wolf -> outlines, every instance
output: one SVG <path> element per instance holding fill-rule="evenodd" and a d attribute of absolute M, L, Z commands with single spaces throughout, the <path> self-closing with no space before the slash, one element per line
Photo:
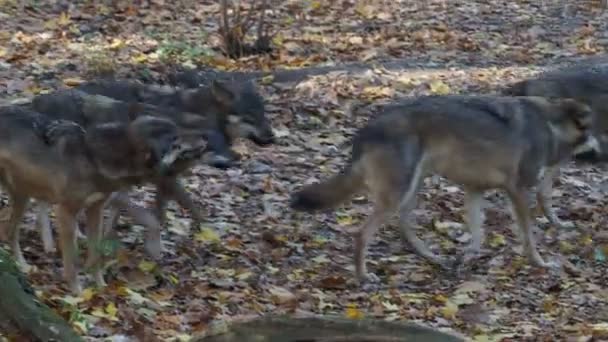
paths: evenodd
<path fill-rule="evenodd" d="M 142 102 L 161 107 L 167 107 L 186 112 L 196 113 L 202 116 L 217 116 L 218 123 L 215 130 L 209 130 L 207 138 L 211 149 L 219 153 L 213 165 L 220 167 L 232 164 L 236 158 L 235 154 L 226 152 L 226 146 L 230 147 L 236 137 L 248 138 L 261 147 L 274 143 L 275 139 L 270 121 L 265 115 L 264 99 L 259 95 L 254 84 L 250 81 L 239 84 L 214 80 L 210 85 L 192 89 L 178 89 L 153 85 L 144 85 L 133 81 L 119 80 L 98 80 L 85 83 L 77 87 L 78 90 L 93 94 L 103 95 L 126 102 Z"/>
<path fill-rule="evenodd" d="M 192 113 L 183 112 L 141 103 L 129 103 L 112 99 L 101 95 L 92 95 L 76 90 L 62 90 L 54 93 L 41 95 L 35 97 L 29 107 L 36 111 L 45 115 L 51 119 L 73 121 L 85 128 L 110 122 L 117 122 L 128 123 L 142 116 L 149 116 L 168 119 L 175 123 L 180 134 L 185 137 L 198 137 L 202 138 L 207 130 L 214 129 L 217 122 L 216 117 L 209 116 L 205 117 Z M 183 207 L 190 211 L 196 226 L 204 219 L 202 212 L 179 182 L 178 177 L 193 166 L 196 160 L 189 160 L 189 163 L 182 163 L 173 166 L 172 172 L 158 177 L 147 179 L 155 184 L 157 188 L 155 212 L 160 221 L 164 225 L 166 204 L 169 199 L 174 199 Z M 43 246 L 47 252 L 54 249 L 50 231 L 50 224 L 48 218 L 49 206 L 40 202 L 37 209 L 37 221 L 43 240 Z M 118 217 L 118 206 L 109 204 L 110 216 L 109 224 L 114 226 Z M 136 210 L 134 205 L 127 205 L 122 208 L 128 211 Z M 155 258 L 159 256 L 160 250 L 153 252 Z M 150 251 L 158 249 L 150 247 Z"/>
<path fill-rule="evenodd" d="M 594 114 L 592 129 L 595 138 L 602 147 L 598 149 L 594 148 L 583 149 L 574 155 L 576 160 L 592 162 L 608 161 L 608 154 L 598 154 L 599 151 L 608 152 L 608 68 L 604 65 L 582 66 L 567 68 L 544 73 L 539 76 L 510 84 L 501 90 L 502 94 L 512 96 L 538 96 L 550 98 L 573 98 L 590 106 Z"/>
<path fill-rule="evenodd" d="M 312 212 L 336 207 L 362 190 L 368 190 L 374 204 L 373 212 L 355 236 L 355 266 L 357 278 L 362 281 L 367 278 L 365 259 L 367 244 L 374 234 L 396 209 L 400 214 L 399 224 L 402 235 L 413 247 L 416 253 L 434 263 L 448 267 L 450 263 L 432 252 L 416 234 L 408 219 L 410 211 L 415 207 L 416 195 L 424 178 L 434 173 L 441 175 L 463 186 L 466 193 L 466 221 L 472 234 L 472 240 L 465 255 L 465 260 L 470 260 L 478 254 L 484 238 L 482 230 L 483 218 L 481 211 L 484 191 L 494 189 L 505 190 L 512 204 L 517 224 L 522 234 L 525 250 L 532 264 L 544 267 L 558 267 L 557 263 L 543 260 L 536 247 L 526 193 L 529 188 L 550 180 L 542 180 L 546 168 L 555 167 L 569 158 L 577 147 L 588 143 L 590 139 L 591 110 L 588 106 L 571 99 L 548 99 L 537 97 L 480 96 L 448 95 L 444 96 L 427 96 L 403 101 L 385 109 L 383 113 L 359 131 L 353 141 L 351 160 L 342 172 L 320 183 L 307 186 L 291 195 L 290 208 L 299 211 Z"/>
<path fill-rule="evenodd" d="M 99 259 L 99 244 L 102 238 L 101 220 L 103 207 L 113 193 L 122 191 L 151 177 L 170 173 L 174 163 L 180 163 L 184 156 L 190 157 L 202 154 L 202 145 L 194 146 L 184 142 L 179 135 L 175 123 L 167 119 L 147 116 L 141 116 L 128 123 L 112 122 L 85 128 L 74 122 L 66 124 L 70 120 L 53 120 L 44 115 L 23 107 L 12 106 L 0 108 L 0 183 L 9 196 L 12 209 L 9 220 L 0 230 L 8 238 L 15 258 L 20 265 L 26 264 L 20 248 L 18 227 L 29 199 L 32 198 L 57 205 L 57 218 L 64 270 L 64 276 L 70 289 L 75 293 L 80 293 L 81 287 L 75 262 L 77 251 L 74 236 L 76 228 L 76 216 L 82 211 L 86 216 L 86 234 L 89 246 L 86 265 L 93 266 Z M 105 285 L 101 269 L 96 266 L 92 273 L 98 286 Z M 155 220 L 153 216 L 146 219 L 151 222 Z"/>

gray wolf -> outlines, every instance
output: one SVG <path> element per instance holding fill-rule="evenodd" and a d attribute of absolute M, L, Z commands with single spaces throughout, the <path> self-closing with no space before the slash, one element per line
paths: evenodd
<path fill-rule="evenodd" d="M 15 258 L 22 265 L 26 264 L 19 245 L 19 225 L 28 201 L 32 198 L 57 205 L 57 219 L 64 270 L 64 276 L 70 289 L 77 294 L 81 289 L 75 261 L 77 254 L 75 236 L 77 215 L 83 211 L 86 216 L 86 233 L 88 244 L 87 266 L 95 265 L 99 258 L 98 248 L 103 232 L 101 225 L 102 209 L 113 193 L 122 191 L 147 179 L 171 172 L 173 163 L 180 163 L 184 156 L 188 158 L 202 155 L 202 145 L 194 146 L 182 140 L 175 124 L 170 120 L 143 115 L 128 123 L 115 122 L 96 125 L 86 128 L 68 120 L 53 120 L 46 116 L 22 107 L 0 107 L 0 183 L 9 196 L 11 205 L 11 214 L 9 220 L 0 230 L 8 238 Z M 105 285 L 100 267 L 95 267 L 93 273 L 96 283 L 100 286 Z M 155 217 L 151 216 L 146 219 L 154 223 Z M 157 229 L 150 231 L 160 230 L 160 225 L 156 222 Z"/>
<path fill-rule="evenodd" d="M 87 93 L 103 95 L 126 102 L 141 102 L 186 112 L 194 113 L 217 121 L 216 126 L 206 132 L 210 149 L 217 152 L 218 158 L 212 162 L 214 166 L 222 167 L 231 164 L 236 157 L 229 149 L 234 138 L 239 137 L 248 138 L 258 145 L 263 146 L 274 143 L 274 136 L 270 122 L 265 115 L 265 109 L 263 99 L 252 82 L 235 83 L 223 82 L 215 80 L 210 85 L 192 89 L 177 89 L 152 85 L 144 85 L 136 82 L 121 80 L 96 80 L 81 85 L 76 88 Z"/>
<path fill-rule="evenodd" d="M 571 98 L 586 104 L 590 106 L 594 114 L 592 129 L 594 136 L 602 148 L 596 149 L 592 148 L 582 149 L 575 154 L 575 159 L 580 161 L 597 162 L 608 160 L 608 155 L 604 154 L 600 155 L 599 151 L 608 152 L 608 69 L 599 65 L 595 67 L 576 67 L 548 72 L 542 74 L 536 77 L 517 82 L 507 86 L 501 92 L 506 95 L 517 96 L 538 96 L 550 98 Z"/>
<path fill-rule="evenodd" d="M 432 174 L 439 174 L 464 187 L 466 194 L 466 220 L 473 237 L 465 257 L 468 261 L 478 253 L 483 242 L 481 205 L 484 191 L 494 189 L 504 190 L 512 203 L 517 225 L 521 231 L 526 253 L 532 264 L 544 267 L 556 267 L 557 263 L 544 261 L 536 248 L 526 193 L 528 189 L 540 184 L 550 184 L 551 180 L 541 180 L 547 168 L 553 168 L 568 159 L 576 148 L 587 143 L 590 138 L 591 111 L 588 106 L 570 99 L 551 100 L 539 97 L 477 96 L 427 96 L 405 101 L 388 107 L 383 113 L 358 132 L 354 139 L 351 160 L 342 172 L 320 183 L 306 186 L 292 195 L 290 205 L 294 210 L 311 212 L 333 208 L 346 201 L 360 191 L 367 190 L 374 204 L 373 212 L 355 236 L 355 267 L 358 280 L 366 279 L 365 255 L 369 240 L 396 209 L 400 215 L 399 227 L 403 235 L 418 254 L 434 263 L 447 266 L 446 260 L 433 253 L 416 234 L 408 219 L 409 213 L 415 206 L 417 192 L 423 179 Z M 539 196 L 546 196 L 545 192 L 539 190 Z"/>
<path fill-rule="evenodd" d="M 28 106 L 54 120 L 68 120 L 73 121 L 85 128 L 100 124 L 112 122 L 119 122 L 128 123 L 142 116 L 150 116 L 167 119 L 175 123 L 177 128 L 182 136 L 202 139 L 206 130 L 215 129 L 217 117 L 204 117 L 193 113 L 183 112 L 141 103 L 128 103 L 100 95 L 92 95 L 76 90 L 65 90 L 37 96 Z M 157 187 L 155 212 L 164 225 L 166 204 L 169 199 L 174 199 L 191 213 L 196 226 L 203 220 L 202 211 L 195 203 L 180 183 L 178 177 L 194 165 L 196 161 L 191 159 L 188 163 L 182 163 L 173 166 L 172 173 L 149 179 Z M 40 202 L 37 209 L 37 221 L 42 233 L 44 247 L 47 252 L 54 249 L 48 218 L 49 206 Z M 120 207 L 110 205 L 111 217 L 110 224 L 115 225 Z M 146 242 L 148 251 L 154 251 L 153 256 L 157 258 L 160 254 L 160 246 L 153 248 Z M 128 205 L 124 210 L 131 211 L 135 210 L 136 206 Z"/>

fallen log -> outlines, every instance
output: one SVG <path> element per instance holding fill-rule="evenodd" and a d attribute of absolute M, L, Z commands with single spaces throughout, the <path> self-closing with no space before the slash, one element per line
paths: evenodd
<path fill-rule="evenodd" d="M 449 334 L 432 328 L 410 323 L 391 322 L 370 319 L 354 320 L 328 316 L 300 317 L 278 316 L 271 316 L 244 322 L 230 324 L 223 332 L 204 337 L 195 337 L 189 342 L 325 342 L 399 342 L 414 341 L 437 342 L 459 342 L 466 340 L 455 334 Z"/>
<path fill-rule="evenodd" d="M 9 253 L 0 248 L 0 333 L 7 335 L 16 335 L 36 341 L 48 341 L 75 342 L 84 341 L 70 326 L 67 322 L 51 309 L 37 299 L 34 291 L 14 263 Z"/>

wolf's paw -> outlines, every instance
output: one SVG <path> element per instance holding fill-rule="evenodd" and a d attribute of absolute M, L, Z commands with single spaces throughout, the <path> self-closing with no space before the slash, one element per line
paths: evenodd
<path fill-rule="evenodd" d="M 565 221 L 557 220 L 552 224 L 554 225 L 559 229 L 575 229 L 576 227 L 575 223 L 571 221 Z"/>
<path fill-rule="evenodd" d="M 541 258 L 533 258 L 532 262 L 533 266 L 546 269 L 550 271 L 560 271 L 562 268 L 562 264 L 559 260 L 555 259 L 556 260 L 550 260 L 546 261 Z"/>
<path fill-rule="evenodd" d="M 559 271 L 562 269 L 562 265 L 560 261 L 556 259 L 556 260 L 545 261 L 543 267 L 546 268 L 551 271 Z"/>
<path fill-rule="evenodd" d="M 160 259 L 162 255 L 162 244 L 160 240 L 152 239 L 147 239 L 144 245 L 144 248 L 148 256 L 156 260 Z"/>
<path fill-rule="evenodd" d="M 106 283 L 101 270 L 96 270 L 93 275 L 95 282 L 96 286 L 100 288 L 106 287 L 107 284 Z"/>
<path fill-rule="evenodd" d="M 69 287 L 69 288 L 73 295 L 78 296 L 82 293 L 82 287 L 79 281 L 77 280 L 73 282 L 70 282 Z"/>
<path fill-rule="evenodd" d="M 381 282 L 381 280 L 375 273 L 369 272 L 368 272 L 363 277 L 366 283 L 371 283 L 376 284 Z"/>
<path fill-rule="evenodd" d="M 382 280 L 375 274 L 370 272 L 363 275 L 358 275 L 353 285 L 360 290 L 367 291 L 375 291 Z"/>

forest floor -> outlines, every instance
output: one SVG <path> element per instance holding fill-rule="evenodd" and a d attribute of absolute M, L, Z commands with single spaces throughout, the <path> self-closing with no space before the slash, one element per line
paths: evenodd
<path fill-rule="evenodd" d="M 181 339 L 205 333 L 215 325 L 268 313 L 313 313 L 412 321 L 461 333 L 476 341 L 555 340 L 587 341 L 590 337 L 608 338 L 608 239 L 606 206 L 608 177 L 600 166 L 569 164 L 556 182 L 553 201 L 560 218 L 575 222 L 577 229 L 560 230 L 539 219 L 537 235 L 543 257 L 567 259 L 578 271 L 556 274 L 530 266 L 513 231 L 509 205 L 502 194 L 487 194 L 485 256 L 465 274 L 447 274 L 428 264 L 402 243 L 394 222 L 380 230 L 370 247 L 368 266 L 381 282 L 357 287 L 354 281 L 352 232 L 370 212 L 371 204 L 363 197 L 332 212 L 313 215 L 293 213 L 287 206 L 290 193 L 308 183 L 318 181 L 341 169 L 349 155 L 351 135 L 377 113 L 377 107 L 397 97 L 449 93 L 489 93 L 559 62 L 603 54 L 608 46 L 607 15 L 586 2 L 570 6 L 565 16 L 556 2 L 543 9 L 539 1 L 464 0 L 446 1 L 381 1 L 345 0 L 285 1 L 272 7 L 268 17 L 275 35 L 273 54 L 232 60 L 221 56 L 217 31 L 218 1 L 126 1 L 105 1 L 0 1 L 0 103 L 61 88 L 103 72 L 161 82 L 166 80 L 167 64 L 202 65 L 226 71 L 266 71 L 364 62 L 370 65 L 389 60 L 404 60 L 413 67 L 389 70 L 379 67 L 360 72 L 338 71 L 289 83 L 276 83 L 268 76 L 258 84 L 279 142 L 264 149 L 240 140 L 234 148 L 243 156 L 239 166 L 224 171 L 200 165 L 185 182 L 209 216 L 203 227 L 189 227 L 189 215 L 172 204 L 168 226 L 163 235 L 168 250 L 158 265 L 147 259 L 142 252 L 141 227 L 124 224 L 118 232 L 123 243 L 106 277 L 110 285 L 103 290 L 87 289 L 79 299 L 69 296 L 60 277 L 60 255 L 45 255 L 30 212 L 23 238 L 26 259 L 36 268 L 27 275 L 42 299 L 70 321 L 83 335 L 92 340 L 121 335 L 145 341 Z M 425 184 L 415 213 L 420 234 L 439 254 L 459 255 L 471 236 L 462 226 L 463 191 L 456 185 L 442 179 L 440 184 Z M 151 202 L 150 188 L 132 192 L 136 200 L 147 205 Z"/>

